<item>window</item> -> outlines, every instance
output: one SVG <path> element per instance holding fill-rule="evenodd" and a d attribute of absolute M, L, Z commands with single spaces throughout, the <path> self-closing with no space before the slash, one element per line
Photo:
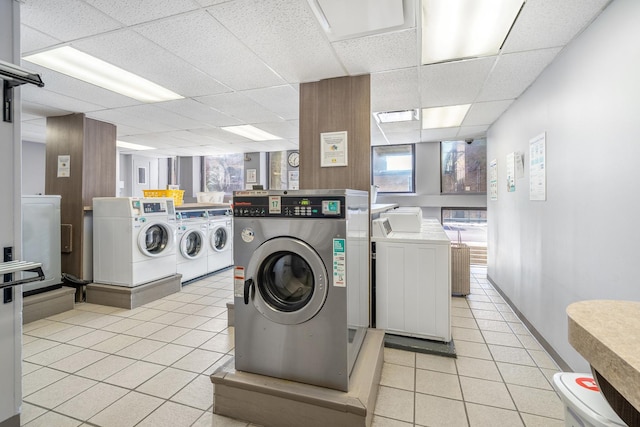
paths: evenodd
<path fill-rule="evenodd" d="M 486 163 L 486 140 L 474 140 L 471 144 L 464 141 L 441 141 L 441 193 L 446 194 L 477 193 L 486 193 L 487 170 Z"/>
<path fill-rule="evenodd" d="M 451 241 L 455 242 L 459 239 L 471 248 L 471 263 L 481 265 L 486 264 L 487 248 L 487 212 L 485 208 L 465 208 L 457 207 L 455 208 L 442 208 L 441 212 L 443 228 Z"/>
<path fill-rule="evenodd" d="M 415 186 L 415 179 L 414 175 L 415 165 L 415 147 L 412 143 L 405 145 L 383 146 L 376 146 L 372 147 L 372 165 L 373 185 L 378 186 L 378 192 L 383 193 L 413 193 Z"/>
<path fill-rule="evenodd" d="M 281 151 L 279 152 L 272 152 L 268 153 L 269 163 L 269 189 L 283 190 L 287 190 L 287 172 L 286 151 Z"/>
<path fill-rule="evenodd" d="M 237 154 L 231 154 L 215 156 L 206 156 L 203 158 L 204 178 L 204 191 L 208 192 L 217 191 L 223 191 L 226 195 L 231 195 L 233 191 L 244 189 L 244 156 L 241 152 Z"/>

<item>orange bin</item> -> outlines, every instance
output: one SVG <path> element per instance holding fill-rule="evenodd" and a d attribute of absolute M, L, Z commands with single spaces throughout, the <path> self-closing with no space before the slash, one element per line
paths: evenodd
<path fill-rule="evenodd" d="M 168 197 L 173 198 L 175 206 L 179 206 L 183 204 L 183 200 L 184 190 L 169 189 L 165 190 L 143 190 L 144 197 L 147 198 L 160 198 L 158 197 L 166 198 Z"/>

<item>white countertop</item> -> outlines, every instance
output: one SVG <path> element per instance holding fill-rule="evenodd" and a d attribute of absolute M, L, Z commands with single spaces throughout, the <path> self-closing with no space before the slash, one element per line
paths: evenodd
<path fill-rule="evenodd" d="M 398 207 L 398 203 L 394 203 L 390 204 L 372 204 L 370 208 L 370 214 L 375 214 L 379 213 Z"/>

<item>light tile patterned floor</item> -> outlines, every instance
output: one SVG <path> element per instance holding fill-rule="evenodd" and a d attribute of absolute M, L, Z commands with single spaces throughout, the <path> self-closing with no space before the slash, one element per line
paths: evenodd
<path fill-rule="evenodd" d="M 25 325 L 23 336 L 23 393 L 22 424 L 30 427 L 43 426 L 172 426 L 246 426 L 250 424 L 212 414 L 212 387 L 209 376 L 215 369 L 233 357 L 233 328 L 227 328 L 226 303 L 232 300 L 232 271 L 228 270 L 185 286 L 181 292 L 132 310 L 81 303 L 73 310 Z M 472 268 L 471 293 L 467 298 L 452 297 L 452 326 L 458 358 L 454 359 L 385 348 L 385 362 L 372 424 L 376 427 L 429 426 L 563 426 L 563 405 L 550 385 L 551 377 L 559 369 L 486 280 L 486 268 Z"/>

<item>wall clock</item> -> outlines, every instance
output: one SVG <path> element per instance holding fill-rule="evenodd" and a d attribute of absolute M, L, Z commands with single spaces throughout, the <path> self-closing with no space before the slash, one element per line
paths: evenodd
<path fill-rule="evenodd" d="M 291 152 L 288 156 L 288 164 L 292 167 L 298 167 L 299 165 L 299 152 L 295 151 L 293 152 Z"/>

